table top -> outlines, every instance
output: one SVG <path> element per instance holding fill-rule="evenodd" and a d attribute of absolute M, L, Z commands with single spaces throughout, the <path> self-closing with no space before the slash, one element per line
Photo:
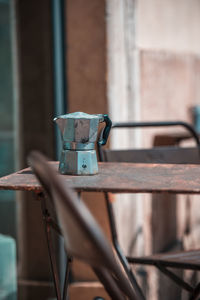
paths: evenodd
<path fill-rule="evenodd" d="M 149 164 L 119 163 L 99 163 L 99 172 L 97 175 L 83 176 L 59 175 L 75 189 L 79 191 L 109 192 L 118 193 L 169 193 L 196 194 L 200 193 L 200 165 L 193 165 Z M 10 175 L 0 178 L 0 190 L 24 190 L 38 192 L 42 190 L 41 186 L 32 172 L 30 168 L 26 168 Z M 58 169 L 58 162 L 50 162 L 57 171 Z"/>

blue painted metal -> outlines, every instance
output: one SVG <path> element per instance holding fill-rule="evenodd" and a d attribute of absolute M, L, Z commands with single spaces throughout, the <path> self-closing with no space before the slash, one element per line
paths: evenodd
<path fill-rule="evenodd" d="M 65 58 L 66 54 L 65 43 L 65 26 L 64 15 L 65 9 L 63 0 L 52 0 L 52 14 L 53 36 L 53 48 L 54 70 L 54 115 L 60 115 L 65 113 L 67 109 L 66 76 L 66 62 Z M 62 143 L 59 130 L 55 127 L 56 149 L 56 154 L 57 160 L 59 155 L 62 147 Z"/>
<path fill-rule="evenodd" d="M 15 241 L 13 238 L 6 236 L 0 234 L 0 287 L 0 299 L 4 299 L 15 300 L 17 299 L 17 282 L 16 277 L 17 279 L 16 268 L 16 248 Z"/>
<path fill-rule="evenodd" d="M 193 121 L 194 127 L 197 133 L 199 134 L 200 132 L 200 105 L 196 105 L 195 107 L 194 105 L 193 112 Z"/>
<path fill-rule="evenodd" d="M 65 26 L 65 17 L 64 19 L 65 9 L 64 0 L 51 0 L 52 18 L 53 43 L 53 52 L 54 74 L 54 115 L 60 115 L 66 113 L 67 109 L 67 95 L 66 72 L 66 62 L 65 58 L 66 54 L 65 43 L 65 33 L 66 35 Z M 64 249 L 63 241 L 60 238 L 59 249 L 59 268 L 60 278 L 61 284 L 64 283 L 66 260 L 66 255 Z M 56 158 L 58 161 L 62 147 L 62 143 L 59 130 L 56 126 L 55 131 L 55 146 Z M 64 284 L 63 285 L 62 289 L 64 290 Z"/>
<path fill-rule="evenodd" d="M 0 71 L 0 86 L 1 84 L 0 93 L 0 177 L 13 172 L 14 170 L 14 130 L 13 117 L 14 109 L 13 88 L 12 73 L 13 69 L 12 62 L 12 44 L 11 37 L 12 27 L 10 15 L 11 11 L 11 1 L 7 0 L 0 0 Z M 0 191 L 0 233 L 12 236 L 12 237 L 16 238 L 16 210 L 15 193 L 8 191 Z M 0 267 L 1 270 L 1 264 Z"/>

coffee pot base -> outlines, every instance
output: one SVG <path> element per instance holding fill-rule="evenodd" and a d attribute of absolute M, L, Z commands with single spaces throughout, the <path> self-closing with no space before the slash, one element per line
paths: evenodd
<path fill-rule="evenodd" d="M 61 174 L 76 175 L 93 175 L 98 173 L 98 165 L 97 161 L 96 152 L 95 150 L 90 150 L 86 151 L 86 150 L 82 151 L 72 150 L 62 150 L 60 162 L 59 167 L 59 171 Z"/>

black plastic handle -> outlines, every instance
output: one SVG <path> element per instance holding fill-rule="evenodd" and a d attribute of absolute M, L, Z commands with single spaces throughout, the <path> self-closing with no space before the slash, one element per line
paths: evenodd
<path fill-rule="evenodd" d="M 112 125 L 112 121 L 109 118 L 107 114 L 104 114 L 103 117 L 104 117 L 104 121 L 106 124 L 106 125 L 103 131 L 101 139 L 98 142 L 98 144 L 102 146 L 106 144 Z"/>

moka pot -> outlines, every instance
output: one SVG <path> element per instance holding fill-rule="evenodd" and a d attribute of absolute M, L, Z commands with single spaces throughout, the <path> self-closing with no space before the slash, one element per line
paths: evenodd
<path fill-rule="evenodd" d="M 82 175 L 90 175 L 98 173 L 98 169 L 97 158 L 95 148 L 95 143 L 97 139 L 97 135 L 98 131 L 99 123 L 103 122 L 107 123 L 103 132 L 102 139 L 98 143 L 102 145 L 105 145 L 107 141 L 112 124 L 112 123 L 108 116 L 103 114 L 96 114 L 92 115 L 81 112 L 76 112 L 59 116 L 53 119 L 59 127 L 61 134 L 63 145 L 59 166 L 59 171 L 61 174 Z"/>

